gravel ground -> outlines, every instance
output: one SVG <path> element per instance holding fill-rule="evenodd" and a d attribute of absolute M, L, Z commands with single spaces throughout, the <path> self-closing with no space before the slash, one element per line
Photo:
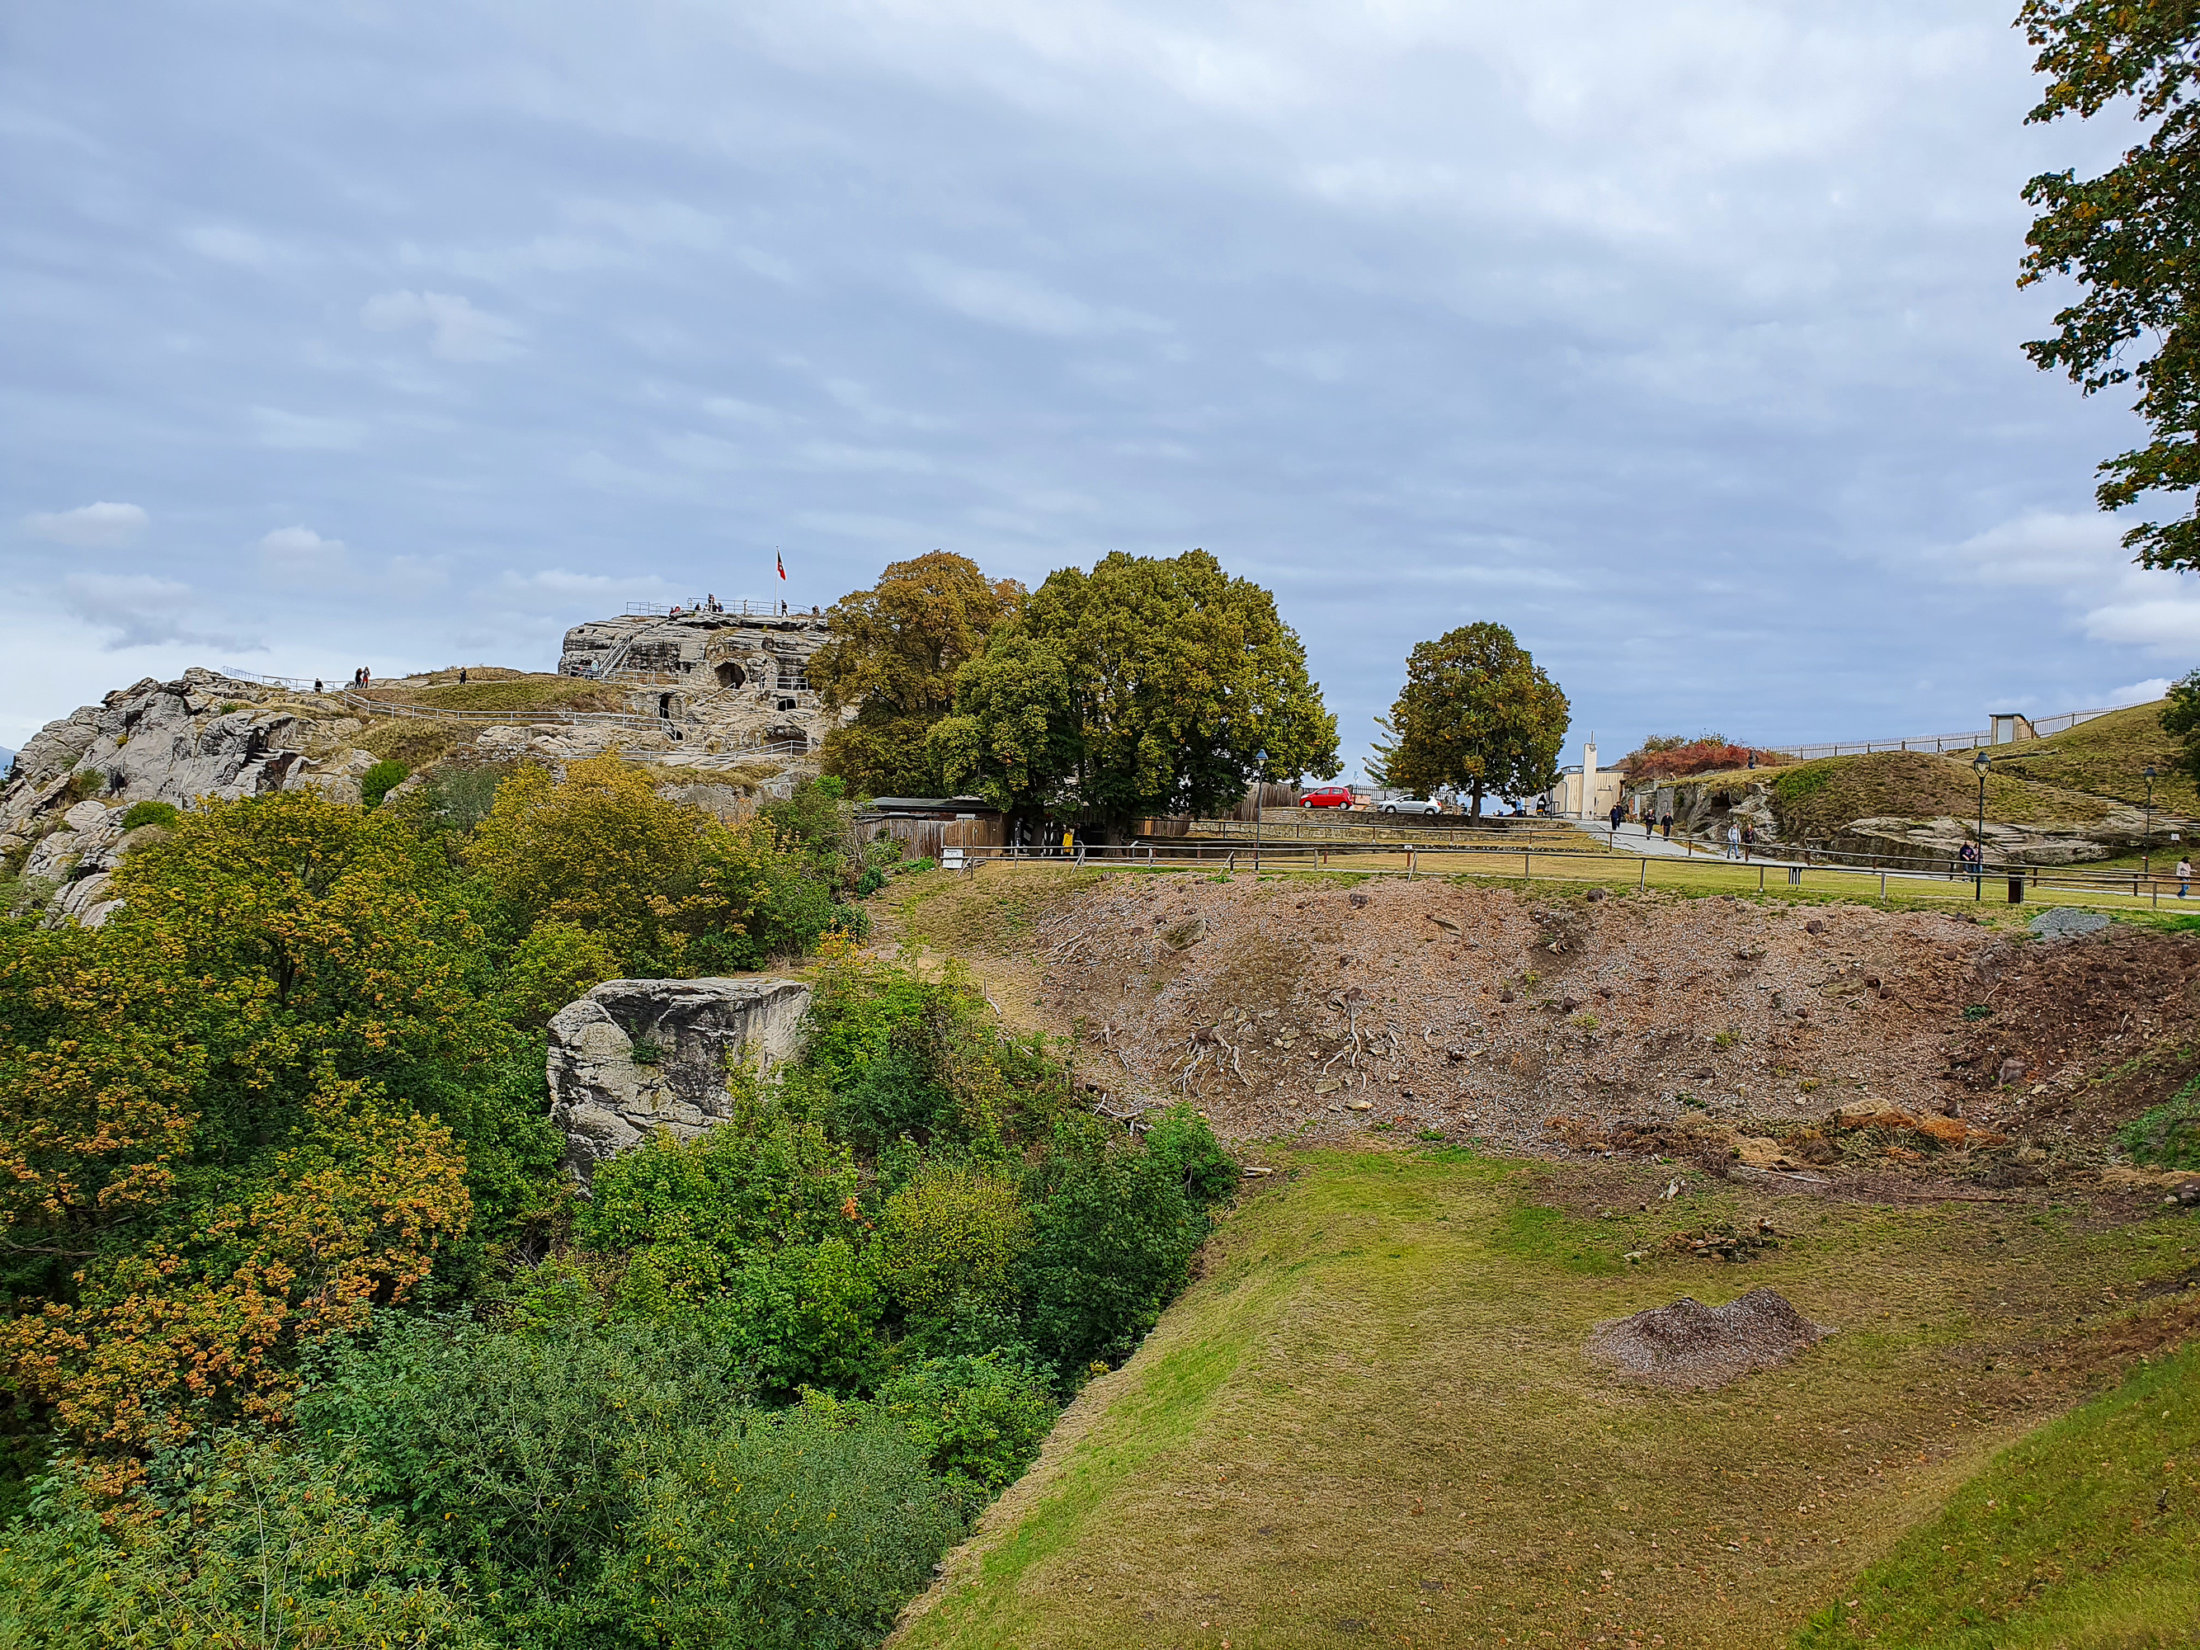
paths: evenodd
<path fill-rule="evenodd" d="M 1718 1308 L 1709 1308 L 1691 1297 L 1599 1326 L 1588 1342 L 1588 1350 L 1629 1374 L 1664 1384 L 1715 1388 L 1753 1371 L 1782 1363 L 1833 1332 L 1806 1319 L 1778 1292 L 1761 1286 Z"/>

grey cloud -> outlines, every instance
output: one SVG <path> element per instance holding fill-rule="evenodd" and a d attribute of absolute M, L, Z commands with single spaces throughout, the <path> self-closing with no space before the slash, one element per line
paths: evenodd
<path fill-rule="evenodd" d="M 168 644 L 179 644 L 258 652 L 264 644 L 224 628 L 199 625 L 193 617 L 201 605 L 190 585 L 146 575 L 75 574 L 62 581 L 61 594 L 65 610 L 106 636 L 105 646 L 111 651 Z"/>
<path fill-rule="evenodd" d="M 149 525 L 149 515 L 142 507 L 127 503 L 98 502 L 72 509 L 53 512 L 35 512 L 23 518 L 23 528 L 34 537 L 77 548 L 117 548 L 134 542 Z"/>
<path fill-rule="evenodd" d="M 1717 725 L 1771 740 L 1975 725 L 1988 699 L 2063 707 L 2182 670 L 2200 644 L 2187 582 L 2132 568 L 2089 505 L 2093 464 L 2135 434 L 2126 410 L 2033 372 L 2019 352 L 2060 300 L 2013 290 L 2025 176 L 2110 155 L 2125 131 L 2022 126 L 2033 93 L 2022 38 L 1968 0 L 1874 0 L 1815 10 L 1733 1 L 1187 8 L 1140 0 L 873 6 L 866 0 L 663 0 L 646 30 L 616 12 L 458 1 L 425 11 L 151 11 L 119 38 L 87 7 L 28 8 L 0 68 L 0 171 L 10 183 L 10 475 L 38 477 L 39 496 L 5 496 L 0 581 L 20 611 L 98 613 L 104 636 L 243 632 L 269 635 L 290 674 L 487 658 L 548 664 L 562 624 L 636 599 L 779 594 L 770 555 L 783 545 L 801 606 L 866 583 L 884 560 L 944 546 L 1025 581 L 1117 549 L 1168 555 L 1199 544 L 1276 589 L 1350 738 L 1390 701 L 1413 643 L 1470 618 L 1510 622 L 1615 750 L 1635 731 Z M 112 496 L 156 500 L 159 540 L 101 545 L 101 572 L 166 580 L 187 564 L 192 595 L 71 588 L 31 520 Z M 0 736 L 80 703 L 92 682 L 49 651 L 0 657 Z M 320 555 L 340 530 L 348 573 L 268 576 Z M 266 546 L 294 524 L 320 545 Z"/>
<path fill-rule="evenodd" d="M 431 353 L 442 359 L 460 362 L 490 362 L 508 359 L 521 351 L 521 330 L 511 322 L 478 309 L 466 297 L 438 292 L 403 289 L 373 296 L 361 308 L 361 322 L 373 331 L 394 332 L 427 327 Z"/>

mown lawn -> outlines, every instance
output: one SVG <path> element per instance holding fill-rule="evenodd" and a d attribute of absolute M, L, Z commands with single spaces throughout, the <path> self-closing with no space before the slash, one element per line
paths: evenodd
<path fill-rule="evenodd" d="M 898 1642 L 915 1647 L 1469 1645 L 1781 1645 L 1944 1506 L 1996 1454 L 2112 1376 L 2099 1351 L 2108 1330 L 2129 1350 L 2167 1333 L 2176 1296 L 2141 1300 L 2142 1286 L 2193 1266 L 2200 1225 L 2175 1215 L 2120 1228 L 2093 1224 L 2082 1210 L 1979 1203 L 1890 1208 L 1755 1193 L 1706 1181 L 1668 1202 L 1653 1195 L 1676 1170 L 1607 1164 L 1586 1187 L 1572 1170 L 1375 1145 L 1278 1156 L 1288 1171 L 1255 1192 L 1209 1248 L 1206 1271 L 1128 1367 L 1101 1378 Z M 1614 1377 L 1581 1350 L 1594 1324 L 1691 1293 L 1714 1304 L 1766 1283 L 1838 1333 L 1795 1363 L 1711 1393 L 1648 1388 Z M 1662 1241 L 1674 1230 L 1764 1214 L 1785 1234 L 1780 1249 L 1746 1266 L 1678 1257 Z"/>
<path fill-rule="evenodd" d="M 1841 1650 L 1873 1644 L 1964 1650 L 2045 1650 L 2056 1646 L 2125 1647 L 2200 1645 L 2200 1344 L 2137 1368 L 2121 1386 L 2009 1448 L 1955 1495 L 1941 1514 L 1910 1533 L 1796 1639 L 1797 1650 Z"/>

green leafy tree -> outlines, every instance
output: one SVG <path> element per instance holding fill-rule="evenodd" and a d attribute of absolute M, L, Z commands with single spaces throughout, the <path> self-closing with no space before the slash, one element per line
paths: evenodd
<path fill-rule="evenodd" d="M 352 1459 L 375 1508 L 401 1512 L 439 1562 L 464 1568 L 491 1639 L 515 1650 L 638 1650 L 733 1645 L 749 1650 L 853 1650 L 875 1644 L 963 1526 L 966 1497 L 925 1470 L 927 1446 L 898 1415 L 758 1409 L 746 1373 L 717 1338 L 693 1327 L 642 1320 L 565 1319 L 522 1334 L 460 1320 L 387 1317 L 372 1338 L 332 1347 L 299 1409 L 298 1434 L 313 1448 Z"/>
<path fill-rule="evenodd" d="M 278 1650 L 287 1646 L 489 1647 L 462 1583 L 394 1513 L 367 1505 L 356 1464 L 341 1458 L 331 1461 L 248 1428 L 155 1457 L 137 1503 L 120 1513 L 81 1464 L 63 1462 L 48 1479 L 32 1516 L 0 1538 L 0 1644 L 70 1646 L 86 1650 L 219 1646 L 226 1650 Z"/>
<path fill-rule="evenodd" d="M 1160 812 L 1216 813 L 1236 806 L 1251 782 L 1338 773 L 1336 723 L 1307 674 L 1304 646 L 1261 586 L 1227 575 L 1214 556 L 1196 550 L 1166 560 L 1111 553 L 1090 570 L 1059 569 L 1032 595 L 1020 619 L 996 632 L 985 654 L 958 673 L 956 715 L 937 724 L 932 743 L 949 785 L 973 787 L 1006 808 L 1073 806 L 1088 816 L 1115 821 Z"/>
<path fill-rule="evenodd" d="M 2083 295 L 2057 313 L 2055 335 L 2025 345 L 2036 366 L 2064 371 L 2087 395 L 2136 379 L 2136 410 L 2149 427 L 2149 443 L 2102 462 L 2096 497 L 2103 510 L 2122 509 L 2150 492 L 2187 493 L 2200 485 L 2200 265 L 2195 259 L 2195 199 L 2200 196 L 2200 104 L 2193 95 L 2200 70 L 2200 10 L 2185 0 L 2024 0 L 2018 19 L 2049 83 L 2028 124 L 2125 109 L 2152 131 L 2099 177 L 2080 180 L 2071 169 L 2033 177 L 2023 198 L 2037 210 L 2018 284 L 2027 287 L 2053 276 L 2075 276 Z M 2200 514 L 2189 511 L 2178 521 L 2141 523 L 2123 537 L 2143 566 L 2180 569 L 2200 568 Z"/>
<path fill-rule="evenodd" d="M 2168 702 L 2160 714 L 2162 729 L 2183 741 L 2180 764 L 2196 781 L 2200 781 L 2200 670 L 2196 670 L 2174 684 L 2168 694 Z"/>
<path fill-rule="evenodd" d="M 1082 746 L 1076 671 L 1068 648 L 1010 628 L 996 635 L 985 655 L 966 664 L 958 676 L 957 713 L 934 724 L 928 735 L 929 758 L 949 791 L 977 793 L 1001 809 L 1048 808 L 1073 797 Z"/>
<path fill-rule="evenodd" d="M 46 1405 L 64 1429 L 99 1447 L 142 1450 L 209 1420 L 280 1414 L 296 1349 L 417 1288 L 473 1219 L 466 1135 L 483 1128 L 489 1149 L 546 1147 L 547 1126 L 496 1102 L 511 1035 L 482 1002 L 488 967 L 471 889 L 398 807 L 369 813 L 302 792 L 194 809 L 158 844 L 127 857 L 114 876 L 124 904 L 99 931 L 0 931 L 0 1299 L 0 1356 L 13 1389 Z"/>
<path fill-rule="evenodd" d="M 1396 732 L 1396 748 L 1385 764 L 1390 784 L 1423 793 L 1445 785 L 1469 793 L 1477 818 L 1486 795 L 1523 795 L 1550 784 L 1568 725 L 1568 700 L 1505 626 L 1479 621 L 1417 646 L 1408 660 L 1407 683 L 1390 711 L 1389 724 Z"/>
<path fill-rule="evenodd" d="M 989 581 L 975 563 L 959 555 L 937 551 L 887 566 L 874 587 L 845 596 L 827 611 L 829 638 L 807 665 L 808 678 L 831 710 L 855 707 L 853 722 L 826 735 L 822 768 L 864 795 L 930 794 L 940 782 L 926 751 L 926 734 L 953 708 L 956 671 L 983 652 L 992 630 L 1017 611 L 1026 593 L 1015 581 Z"/>

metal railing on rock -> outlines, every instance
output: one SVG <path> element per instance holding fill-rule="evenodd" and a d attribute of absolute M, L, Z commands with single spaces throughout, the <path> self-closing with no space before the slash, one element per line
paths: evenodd
<path fill-rule="evenodd" d="M 1751 747 L 1801 761 L 1837 756 L 1899 751 L 1950 753 L 1995 745 L 1995 730 L 1990 728 L 1952 733 L 1885 739 L 1794 744 L 1762 742 Z M 2080 710 L 2024 719 L 2031 732 L 2024 738 L 2044 738 L 2129 706 Z"/>

